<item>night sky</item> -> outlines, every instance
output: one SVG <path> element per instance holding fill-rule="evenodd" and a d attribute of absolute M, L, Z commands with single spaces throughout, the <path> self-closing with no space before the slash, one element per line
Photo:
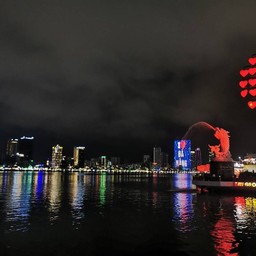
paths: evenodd
<path fill-rule="evenodd" d="M 35 156 L 37 161 L 44 161 L 51 153 L 51 146 L 58 143 L 64 146 L 64 153 L 71 156 L 73 145 L 84 145 L 87 150 L 87 158 L 96 157 L 100 155 L 117 156 L 133 161 L 142 161 L 142 154 L 152 154 L 152 146 L 157 145 L 171 155 L 174 139 L 180 139 L 192 124 L 203 121 L 230 131 L 231 152 L 235 160 L 249 152 L 256 152 L 256 130 L 255 111 L 249 109 L 246 101 L 240 97 L 239 70 L 248 64 L 247 60 L 256 50 L 255 15 L 256 1 L 210 1 L 200 0 L 194 1 L 110 0 L 106 1 L 66 0 L 0 0 L 0 108 L 1 114 L 0 125 L 1 151 L 4 152 L 7 139 L 24 135 L 35 136 Z M 206 132 L 198 130 L 192 139 L 192 146 L 196 148 L 198 140 L 207 145 L 208 141 L 199 136 Z"/>

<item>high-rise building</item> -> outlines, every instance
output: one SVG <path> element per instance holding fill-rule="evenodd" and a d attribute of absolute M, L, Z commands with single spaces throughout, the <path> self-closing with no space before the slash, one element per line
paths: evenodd
<path fill-rule="evenodd" d="M 195 167 L 196 167 L 202 164 L 202 162 L 201 149 L 200 148 L 196 148 L 195 151 Z"/>
<path fill-rule="evenodd" d="M 161 152 L 161 167 L 168 167 L 169 165 L 169 155 L 167 153 L 163 152 Z"/>
<path fill-rule="evenodd" d="M 22 137 L 21 137 L 18 143 L 18 152 L 21 157 L 20 158 L 19 164 L 24 167 L 35 164 L 33 162 L 33 151 L 34 137 L 30 137 L 24 136 Z"/>
<path fill-rule="evenodd" d="M 85 160 L 85 147 L 79 146 L 75 147 L 74 148 L 73 154 L 74 162 L 74 167 L 83 168 L 84 168 Z"/>
<path fill-rule="evenodd" d="M 174 143 L 174 167 L 179 169 L 186 170 L 190 170 L 191 168 L 191 141 L 189 140 L 175 140 Z"/>
<path fill-rule="evenodd" d="M 62 156 L 61 168 L 64 169 L 68 169 L 73 167 L 74 165 L 74 158 L 72 157 Z"/>
<path fill-rule="evenodd" d="M 208 160 L 210 163 L 215 156 L 214 152 L 211 152 L 209 149 L 208 152 Z"/>
<path fill-rule="evenodd" d="M 161 160 L 161 148 L 159 147 L 155 147 L 157 146 L 153 147 L 153 164 L 159 166 L 161 166 L 162 165 Z"/>
<path fill-rule="evenodd" d="M 111 157 L 111 164 L 114 165 L 120 165 L 121 161 L 120 162 L 120 157 Z"/>
<path fill-rule="evenodd" d="M 14 165 L 15 164 L 17 160 L 16 156 L 18 151 L 18 139 L 9 139 L 7 143 L 6 154 L 6 163 L 10 165 Z"/>
<path fill-rule="evenodd" d="M 194 168 L 196 168 L 196 162 L 195 155 L 195 151 L 193 150 L 191 150 L 191 166 L 192 170 Z"/>
<path fill-rule="evenodd" d="M 98 158 L 91 158 L 90 163 L 89 162 L 90 167 L 97 168 L 99 164 L 99 160 L 101 159 Z"/>
<path fill-rule="evenodd" d="M 101 167 L 106 168 L 107 166 L 107 160 L 106 156 L 101 156 L 100 159 L 100 163 Z"/>
<path fill-rule="evenodd" d="M 52 147 L 52 160 L 51 165 L 53 169 L 57 169 L 61 167 L 62 161 L 62 159 L 63 147 L 57 144 L 57 145 Z"/>
<path fill-rule="evenodd" d="M 191 164 L 192 168 L 198 168 L 196 167 L 202 165 L 202 161 L 201 150 L 200 148 L 196 148 L 195 150 L 191 151 Z"/>
<path fill-rule="evenodd" d="M 151 159 L 150 155 L 143 155 L 143 162 L 141 166 L 144 168 L 152 169 L 151 168 Z"/>
<path fill-rule="evenodd" d="M 144 165 L 145 163 L 149 163 L 150 161 L 150 155 L 143 155 L 143 161 Z"/>
<path fill-rule="evenodd" d="M 18 150 L 18 139 L 11 139 L 9 140 L 8 140 L 7 144 L 6 155 L 9 156 L 15 156 L 17 154 Z"/>

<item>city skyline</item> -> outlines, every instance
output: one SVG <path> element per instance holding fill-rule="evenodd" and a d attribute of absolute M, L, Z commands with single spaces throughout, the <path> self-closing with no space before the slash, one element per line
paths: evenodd
<path fill-rule="evenodd" d="M 0 30 L 2 35 L 0 42 L 1 55 L 0 64 L 1 99 L 0 144 L 2 149 L 9 138 L 18 137 L 22 134 L 34 135 L 40 147 L 36 153 L 36 158 L 40 161 L 50 154 L 49 147 L 60 142 L 71 154 L 73 145 L 86 145 L 90 150 L 92 156 L 106 154 L 117 155 L 122 147 L 124 156 L 129 155 L 135 161 L 155 145 L 160 145 L 167 153 L 173 140 L 182 138 L 190 126 L 199 121 L 204 121 L 218 127 L 222 127 L 230 131 L 231 139 L 231 152 L 234 158 L 255 151 L 256 136 L 255 132 L 254 111 L 250 109 L 240 95 L 241 89 L 238 84 L 241 79 L 239 70 L 248 65 L 248 60 L 255 52 L 256 37 L 252 32 L 251 26 L 256 3 L 252 2 L 245 4 L 241 1 L 232 1 L 206 2 L 201 0 L 184 4 L 176 1 L 120 1 L 113 1 L 106 3 L 102 1 L 58 1 L 54 0 L 41 2 L 1 1 L 1 21 Z M 193 140 L 200 140 L 200 132 Z"/>
<path fill-rule="evenodd" d="M 0 177 L 1 255 L 15 256 L 46 255 L 79 256 L 119 255 L 256 255 L 255 243 L 256 239 L 256 197 L 256 132 L 256 35 L 253 28 L 255 20 L 256 1 L 228 0 L 215 1 L 199 0 L 194 1 L 184 0 L 41 0 L 0 0 Z"/>
<path fill-rule="evenodd" d="M 118 155 L 114 155 L 108 154 L 104 156 L 102 154 L 96 155 L 88 154 L 88 150 L 85 146 L 69 145 L 69 147 L 72 147 L 72 153 L 68 153 L 64 148 L 60 142 L 56 144 L 51 146 L 51 153 L 42 161 L 35 160 L 34 156 L 35 154 L 34 149 L 37 149 L 39 145 L 34 145 L 34 141 L 34 137 L 23 136 L 19 138 L 11 138 L 7 140 L 4 150 L 2 150 L 2 163 L 7 164 L 13 165 L 18 162 L 20 158 L 26 157 L 35 164 L 44 164 L 47 162 L 51 163 L 49 165 L 57 168 L 60 167 L 63 157 L 72 159 L 74 162 L 74 167 L 82 167 L 83 163 L 92 159 L 103 158 L 110 160 L 116 164 L 122 162 L 130 163 L 134 163 L 131 158 L 127 157 L 119 157 L 124 155 L 120 150 Z M 153 150 L 153 152 L 148 152 L 150 158 L 148 160 L 152 159 L 155 163 L 154 156 L 154 152 L 156 146 L 159 151 L 160 149 L 158 159 L 156 164 L 160 166 L 164 163 L 170 162 L 168 160 L 169 154 L 163 151 L 161 147 L 154 145 Z M 23 146 L 23 141 L 33 141 L 33 143 L 28 148 Z M 138 162 L 144 162 L 144 154 Z M 57 158 L 57 163 L 55 162 Z"/>
<path fill-rule="evenodd" d="M 145 167 L 154 168 L 158 169 L 162 167 L 170 167 L 176 169 L 182 167 L 183 170 L 191 170 L 198 165 L 209 163 L 212 155 L 211 148 L 209 144 L 207 148 L 205 144 L 202 150 L 198 145 L 192 147 L 191 140 L 184 140 L 184 139 L 172 141 L 172 146 L 166 151 L 159 145 L 155 145 L 147 153 L 140 156 L 136 155 L 141 159 L 134 161 L 129 155 L 124 157 L 123 156 L 122 149 L 119 149 L 119 153 L 117 155 L 109 154 L 104 154 L 92 155 L 85 146 L 71 145 L 72 149 L 72 154 L 63 148 L 62 144 L 57 143 L 56 145 L 51 146 L 51 154 L 47 155 L 41 162 L 33 156 L 35 155 L 34 149 L 40 145 L 34 145 L 34 136 L 24 136 L 24 135 L 19 138 L 11 138 L 7 141 L 5 150 L 2 152 L 1 164 L 2 164 L 8 167 L 15 166 L 25 167 L 38 165 L 41 166 L 50 167 L 54 169 L 74 167 L 75 168 L 82 168 L 86 166 L 92 166 L 97 162 L 99 166 L 104 166 L 105 168 L 110 165 L 115 165 L 140 164 Z M 189 131 L 186 133 L 186 137 L 194 133 L 195 128 L 202 127 L 207 127 L 208 123 L 200 122 L 190 127 Z M 236 162 L 253 153 L 251 152 L 241 157 L 241 153 L 237 159 L 232 159 Z"/>

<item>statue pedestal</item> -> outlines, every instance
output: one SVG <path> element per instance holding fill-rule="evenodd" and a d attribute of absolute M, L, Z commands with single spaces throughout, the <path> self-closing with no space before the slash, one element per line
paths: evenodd
<path fill-rule="evenodd" d="M 233 180 L 234 174 L 234 161 L 218 161 L 214 160 L 210 162 L 210 174 L 215 176 L 217 178 L 221 180 L 229 181 Z"/>

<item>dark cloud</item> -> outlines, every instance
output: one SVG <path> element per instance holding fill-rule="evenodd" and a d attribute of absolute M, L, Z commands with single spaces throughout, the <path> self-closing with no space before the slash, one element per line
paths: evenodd
<path fill-rule="evenodd" d="M 33 132 L 51 143 L 50 139 L 54 138 L 72 143 L 82 143 L 91 145 L 91 149 L 100 152 L 99 147 L 109 148 L 114 150 L 124 144 L 127 155 L 136 143 L 136 154 L 149 153 L 152 145 L 161 143 L 172 147 L 171 140 L 177 137 L 182 137 L 190 125 L 201 120 L 230 130 L 236 154 L 254 150 L 253 113 L 240 98 L 237 84 L 239 79 L 239 70 L 255 50 L 256 37 L 253 32 L 254 12 L 256 5 L 254 1 L 211 1 L 66 1 L 17 1 L 1 1 L 0 38 L 0 98 L 1 124 L 3 131 L 11 137 L 10 131 Z M 251 137 L 246 148 L 244 144 L 247 138 L 240 139 L 238 129 L 247 129 Z"/>

